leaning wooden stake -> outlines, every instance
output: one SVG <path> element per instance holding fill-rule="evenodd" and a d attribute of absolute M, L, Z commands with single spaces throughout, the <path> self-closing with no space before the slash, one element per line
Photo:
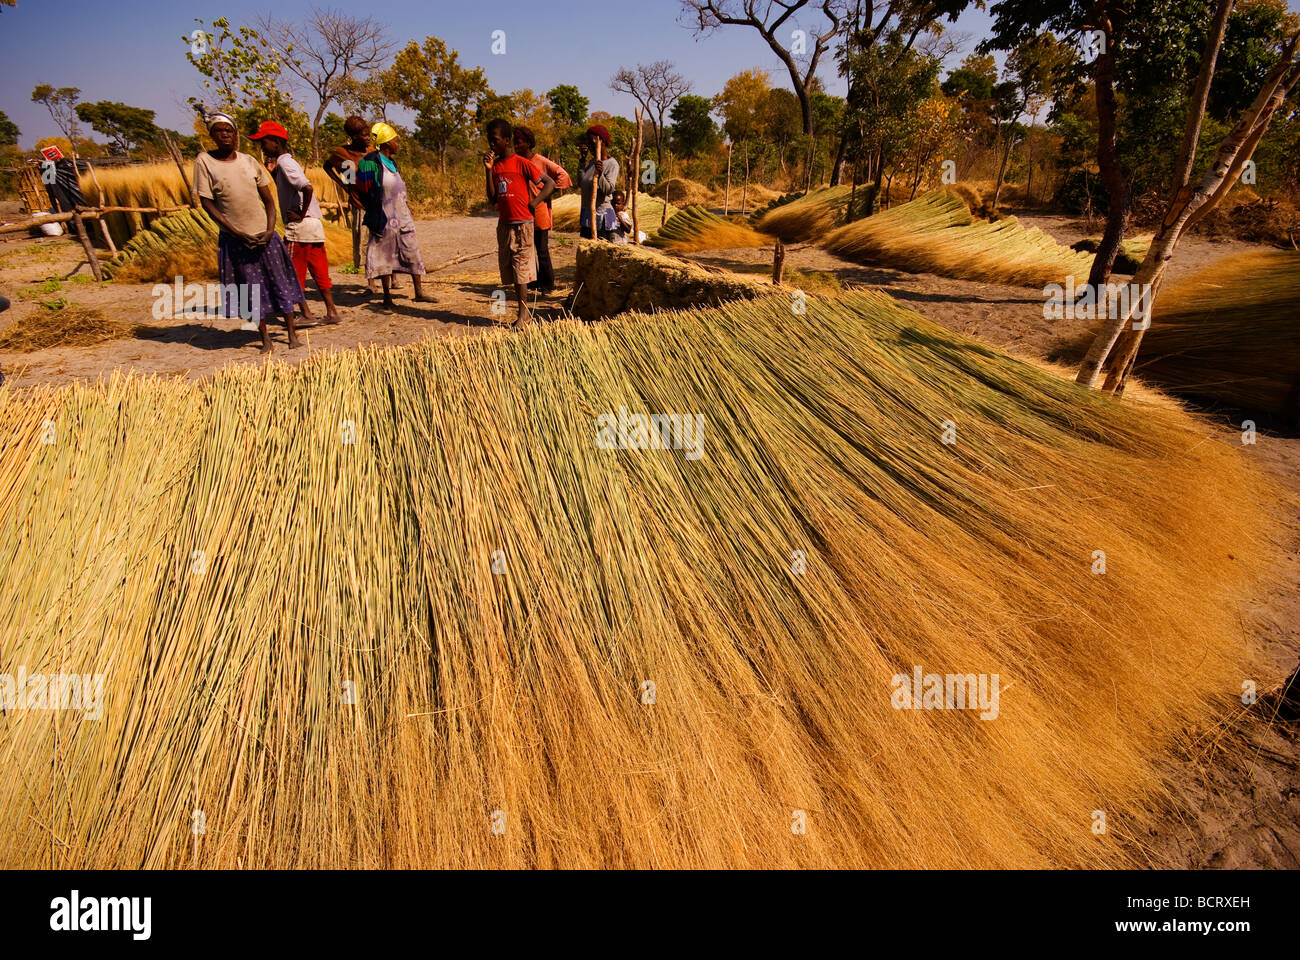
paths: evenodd
<path fill-rule="evenodd" d="M 80 213 L 73 211 L 72 218 L 79 240 L 85 253 L 92 272 L 93 278 L 97 281 L 103 280 L 99 262 L 86 230 L 83 219 Z"/>
<path fill-rule="evenodd" d="M 780 285 L 783 281 L 783 273 L 785 257 L 785 250 L 782 241 L 778 238 L 775 243 L 773 264 L 772 281 L 773 285 Z"/>
<path fill-rule="evenodd" d="M 111 256 L 116 256 L 118 252 L 103 215 L 96 218 L 101 236 L 105 242 Z M 86 167 L 98 194 L 98 206 L 102 212 L 104 206 L 104 194 L 92 164 L 86 161 Z"/>
<path fill-rule="evenodd" d="M 594 137 L 593 154 L 593 175 L 591 195 L 588 206 L 588 216 L 591 232 L 592 240 L 598 239 L 598 232 L 596 220 L 597 197 L 603 164 L 603 141 L 598 137 Z"/>
<path fill-rule="evenodd" d="M 635 245 L 639 245 L 639 225 L 638 204 L 640 159 L 642 144 L 642 110 L 638 107 L 635 113 L 637 129 L 634 140 L 632 161 L 631 165 L 632 169 L 631 203 L 632 209 L 632 238 L 631 242 Z"/>
<path fill-rule="evenodd" d="M 191 206 L 197 210 L 200 206 L 197 196 L 191 186 L 189 178 L 185 170 L 181 153 L 167 131 L 163 129 L 162 133 L 165 146 L 179 170 Z"/>

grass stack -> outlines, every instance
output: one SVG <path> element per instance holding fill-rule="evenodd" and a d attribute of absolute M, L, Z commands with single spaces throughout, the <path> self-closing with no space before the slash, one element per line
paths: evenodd
<path fill-rule="evenodd" d="M 673 216 L 656 234 L 649 243 L 653 246 L 678 253 L 694 251 L 739 248 L 753 248 L 771 245 L 774 239 L 757 232 L 744 224 L 724 219 L 710 212 L 702 206 L 691 206 Z"/>
<path fill-rule="evenodd" d="M 201 381 L 118 378 L 95 387 L 0 393 L 0 673 L 103 675 L 103 697 L 79 710 L 7 709 L 0 725 L 0 864 L 6 868 L 519 867 L 1093 867 L 1137 864 L 1163 798 L 1160 760 L 1235 703 L 1250 671 L 1234 602 L 1257 569 L 1273 493 L 1242 454 L 1168 402 L 1112 401 L 931 324 L 877 293 L 791 306 L 788 296 L 604 322 L 328 355 L 294 366 L 237 367 Z M 1000 677 L 997 718 L 962 709 L 897 709 L 899 688 L 916 671 Z M 602 447 L 598 417 L 620 413 L 702 416 L 694 448 L 646 450 L 635 426 Z M 1107 575 L 1091 572 L 1095 550 L 1106 550 Z M 1096 809 L 1107 812 L 1105 835 L 1091 831 Z"/>
<path fill-rule="evenodd" d="M 853 188 L 846 186 L 818 188 L 786 202 L 777 202 L 756 219 L 755 226 L 761 232 L 779 237 L 785 243 L 804 242 L 819 238 L 844 222 Z"/>
<path fill-rule="evenodd" d="M 666 255 L 647 247 L 580 240 L 576 256 L 574 312 L 583 319 L 593 321 L 629 311 L 651 311 L 720 303 L 763 296 L 772 292 L 771 283 L 716 268 L 708 268 L 688 260 Z"/>
<path fill-rule="evenodd" d="M 1263 415 L 1284 429 L 1300 429 L 1300 305 L 1300 253 L 1293 251 L 1253 251 L 1226 257 L 1210 267 L 1167 287 L 1156 300 L 1151 326 L 1143 340 L 1135 372 L 1139 376 L 1185 396 Z"/>
<path fill-rule="evenodd" d="M 1036 228 L 1026 228 L 1013 217 L 993 223 L 973 219 L 965 203 L 958 195 L 934 190 L 910 202 L 843 226 L 826 236 L 823 245 L 833 253 L 858 262 L 886 266 L 914 273 L 926 273 L 979 281 L 1035 287 L 1061 282 L 1069 275 L 1086 277 L 1093 258 L 1063 246 Z"/>

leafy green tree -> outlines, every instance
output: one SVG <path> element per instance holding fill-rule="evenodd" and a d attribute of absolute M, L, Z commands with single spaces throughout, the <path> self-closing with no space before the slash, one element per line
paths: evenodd
<path fill-rule="evenodd" d="M 713 103 L 709 98 L 687 93 L 679 99 L 670 112 L 670 118 L 672 122 L 669 138 L 670 145 L 674 152 L 684 157 L 693 158 L 716 147 L 720 141 L 718 128 L 712 117 Z"/>
<path fill-rule="evenodd" d="M 575 127 L 582 124 L 588 115 L 589 99 L 581 95 L 578 88 L 574 85 L 560 84 L 548 91 L 546 96 L 554 116 L 559 123 Z"/>
<path fill-rule="evenodd" d="M 119 102 L 101 101 L 95 103 L 82 103 L 77 105 L 76 113 L 80 120 L 88 124 L 97 132 L 109 138 L 116 154 L 129 155 L 134 148 L 159 142 L 160 132 L 155 123 L 155 111 L 131 106 Z"/>
<path fill-rule="evenodd" d="M 257 30 L 248 26 L 232 27 L 227 17 L 213 19 L 210 29 L 197 17 L 194 22 L 199 25 L 190 35 L 180 38 L 189 46 L 185 56 L 204 78 L 202 84 L 212 95 L 206 98 L 190 97 L 187 102 L 197 109 L 230 112 L 246 135 L 262 120 L 273 119 L 285 125 L 293 144 L 305 146 L 310 137 L 310 123 L 305 113 L 286 91 L 288 86 L 282 79 L 282 60 Z"/>
<path fill-rule="evenodd" d="M 80 98 L 80 89 L 76 87 L 66 87 L 56 88 L 48 84 L 38 84 L 31 94 L 31 102 L 44 104 L 55 123 L 65 138 L 71 141 L 77 137 L 78 128 L 75 107 Z"/>
<path fill-rule="evenodd" d="M 16 124 L 8 118 L 4 112 L 0 110 L 0 146 L 13 146 L 17 145 L 20 134 L 20 130 Z"/>
<path fill-rule="evenodd" d="M 422 46 L 412 40 L 397 56 L 391 70 L 401 92 L 398 103 L 416 113 L 416 138 L 419 143 L 434 152 L 439 158 L 440 172 L 445 175 L 448 150 L 453 146 L 467 148 L 476 134 L 476 111 L 480 102 L 492 94 L 481 66 L 469 69 L 461 65 L 458 52 L 450 49 L 441 39 L 429 35 Z"/>

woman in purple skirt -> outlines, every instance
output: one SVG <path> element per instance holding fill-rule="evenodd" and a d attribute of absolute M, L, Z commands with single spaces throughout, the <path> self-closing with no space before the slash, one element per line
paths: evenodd
<path fill-rule="evenodd" d="M 194 188 L 205 210 L 219 226 L 218 267 L 225 317 L 240 316 L 256 325 L 262 337 L 262 353 L 271 353 L 272 345 L 266 319 L 267 313 L 281 317 L 287 328 L 290 349 L 301 346 L 294 320 L 295 308 L 306 301 L 287 248 L 276 232 L 276 208 L 268 172 L 255 157 L 237 152 L 238 137 L 234 121 L 226 114 L 216 113 L 207 115 L 207 127 L 217 148 L 198 155 L 194 167 Z"/>

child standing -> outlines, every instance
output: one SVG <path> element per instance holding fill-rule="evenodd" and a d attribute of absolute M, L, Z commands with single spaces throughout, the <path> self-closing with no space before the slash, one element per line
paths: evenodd
<path fill-rule="evenodd" d="M 487 200 L 497 205 L 499 216 L 497 232 L 499 269 L 502 285 L 514 287 L 518 303 L 518 314 L 513 326 L 516 330 L 527 326 L 531 320 L 527 305 L 527 284 L 536 278 L 537 267 L 534 243 L 535 209 L 551 196 L 555 188 L 555 181 L 528 160 L 516 154 L 513 144 L 513 128 L 507 120 L 497 119 L 488 123 L 485 131 L 490 150 L 484 157 Z M 538 193 L 530 197 L 531 184 L 541 184 Z"/>
<path fill-rule="evenodd" d="M 549 249 L 549 233 L 553 226 L 551 200 L 537 204 L 535 211 L 535 232 L 534 237 L 538 266 L 538 277 L 531 286 L 548 295 L 555 289 L 554 271 Z M 568 173 L 562 166 L 537 152 L 535 135 L 527 127 L 515 126 L 513 136 L 515 151 L 520 156 L 531 161 L 542 173 L 550 176 L 555 182 L 557 190 L 569 189 L 573 185 Z M 540 187 L 536 183 L 529 188 L 534 193 L 538 192 Z"/>

